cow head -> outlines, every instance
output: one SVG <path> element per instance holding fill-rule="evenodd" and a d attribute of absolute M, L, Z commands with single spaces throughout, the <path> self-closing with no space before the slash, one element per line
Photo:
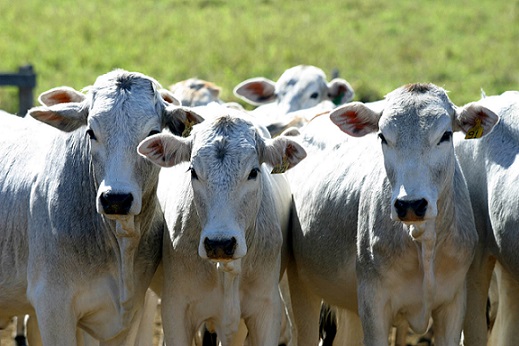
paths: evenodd
<path fill-rule="evenodd" d="M 419 223 L 436 217 L 438 212 L 437 205 L 439 195 L 446 189 L 451 189 L 456 165 L 451 133 L 458 130 L 468 132 L 475 126 L 480 125 L 484 135 L 488 134 L 499 119 L 492 111 L 473 103 L 459 109 L 452 104 L 444 90 L 431 84 L 412 84 L 400 88 L 387 95 L 381 111 L 375 111 L 361 103 L 351 103 L 338 108 L 330 114 L 331 120 L 343 131 L 352 136 L 360 136 L 377 131 L 384 159 L 385 170 L 392 188 L 391 205 L 391 218 L 408 224 Z"/>
<path fill-rule="evenodd" d="M 219 97 L 221 90 L 221 88 L 213 83 L 203 80 L 195 78 L 191 78 L 171 85 L 169 89 L 177 99 L 181 101 L 182 105 L 192 107 L 206 105 L 212 102 L 222 103 Z"/>
<path fill-rule="evenodd" d="M 283 114 L 313 107 L 325 100 L 333 101 L 337 105 L 346 103 L 352 100 L 354 95 L 353 87 L 345 80 L 340 78 L 334 78 L 329 84 L 323 71 L 317 67 L 304 65 L 299 65 L 289 69 L 284 72 L 276 83 L 268 79 L 261 77 L 249 79 L 241 83 L 235 87 L 234 92 L 236 96 L 253 105 L 258 106 L 270 103 L 275 103 L 278 110 L 277 114 Z"/>
<path fill-rule="evenodd" d="M 247 253 L 248 232 L 255 230 L 258 212 L 262 203 L 269 203 L 264 200 L 263 189 L 266 179 L 271 179 L 270 175 L 271 167 L 279 164 L 283 161 L 287 163 L 288 169 L 294 166 L 307 155 L 303 148 L 293 140 L 287 137 L 280 137 L 273 139 L 263 137 L 262 132 L 246 116 L 235 110 L 222 108 L 222 114 L 195 127 L 190 137 L 184 138 L 164 133 L 147 138 L 138 147 L 139 153 L 160 166 L 169 167 L 188 160 L 191 164 L 185 174 L 190 176 L 194 202 L 200 222 L 201 230 L 198 252 L 201 257 L 219 262 L 226 262 L 241 258 Z"/>
<path fill-rule="evenodd" d="M 153 195 L 159 171 L 134 152 L 137 146 L 145 137 L 158 133 L 166 126 L 176 133 L 181 133 L 184 128 L 184 122 L 196 123 L 202 120 L 199 116 L 178 106 L 178 102 L 170 95 L 166 99 L 175 103 L 167 103 L 159 90 L 160 86 L 155 80 L 138 73 L 131 73 L 121 70 L 116 70 L 98 77 L 94 85 L 88 88 L 88 92 L 84 94 L 68 87 L 63 87 L 52 89 L 42 94 L 38 99 L 44 106 L 32 108 L 28 113 L 35 118 L 65 132 L 77 132 L 88 144 L 91 167 L 97 187 L 96 207 L 98 212 L 114 219 L 120 219 L 141 213 L 143 195 Z"/>

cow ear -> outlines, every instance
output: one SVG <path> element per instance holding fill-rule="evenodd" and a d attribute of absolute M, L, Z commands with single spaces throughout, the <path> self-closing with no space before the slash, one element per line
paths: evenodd
<path fill-rule="evenodd" d="M 193 125 L 200 123 L 205 119 L 190 108 L 184 107 L 170 106 L 165 109 L 165 126 L 174 134 L 180 136 L 185 137 L 189 136 Z"/>
<path fill-rule="evenodd" d="M 159 88 L 159 93 L 164 101 L 168 104 L 177 106 L 181 106 L 181 101 L 178 100 L 173 94 L 173 93 L 166 89 L 162 89 L 164 88 L 160 89 Z"/>
<path fill-rule="evenodd" d="M 354 96 L 354 91 L 350 84 L 346 80 L 339 78 L 335 78 L 327 84 L 328 88 L 328 96 L 331 101 L 337 106 L 344 104 L 351 101 Z"/>
<path fill-rule="evenodd" d="M 146 158 L 156 165 L 163 167 L 170 167 L 182 162 L 190 160 L 191 150 L 191 140 L 166 133 L 161 133 L 159 134 L 150 136 L 145 139 L 138 145 L 137 152 L 142 156 Z"/>
<path fill-rule="evenodd" d="M 268 103 L 270 103 L 276 100 L 275 87 L 275 83 L 268 79 L 262 77 L 258 77 L 243 81 L 235 87 L 233 91 L 234 95 L 251 104 L 255 106 L 259 106 Z"/>
<path fill-rule="evenodd" d="M 69 132 L 73 131 L 87 124 L 88 111 L 88 107 L 85 102 L 80 103 L 60 103 L 49 107 L 45 106 L 35 107 L 29 110 L 28 114 L 34 118 L 58 129 L 62 131 Z"/>
<path fill-rule="evenodd" d="M 353 102 L 339 107 L 333 110 L 330 114 L 330 120 L 344 132 L 355 137 L 361 137 L 367 134 L 378 130 L 378 124 L 381 114 L 374 111 L 364 104 L 360 102 Z"/>
<path fill-rule="evenodd" d="M 86 97 L 84 94 L 70 87 L 66 86 L 58 87 L 44 92 L 39 96 L 38 100 L 42 105 L 46 106 L 50 106 L 63 103 L 71 103 L 69 102 L 79 103 L 84 101 Z"/>
<path fill-rule="evenodd" d="M 454 128 L 456 130 L 460 130 L 466 133 L 466 139 L 477 138 L 487 135 L 499 121 L 499 117 L 492 111 L 476 102 L 472 102 L 456 110 L 456 116 Z"/>
<path fill-rule="evenodd" d="M 210 93 L 213 98 L 216 99 L 218 98 L 221 92 L 221 88 L 215 84 L 211 82 L 206 81 L 202 81 L 204 82 L 204 86 Z"/>
<path fill-rule="evenodd" d="M 273 139 L 264 139 L 264 145 L 261 156 L 262 162 L 265 162 L 273 167 L 272 173 L 283 173 L 287 170 L 295 166 L 306 157 L 306 150 L 297 142 L 289 137 L 279 136 Z"/>

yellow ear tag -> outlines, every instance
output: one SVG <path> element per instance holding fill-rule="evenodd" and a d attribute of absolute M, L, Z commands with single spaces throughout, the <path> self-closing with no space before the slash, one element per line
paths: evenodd
<path fill-rule="evenodd" d="M 187 137 L 190 135 L 192 128 L 195 123 L 195 122 L 188 119 L 187 119 L 183 122 L 185 126 L 185 128 L 182 133 L 182 137 Z"/>
<path fill-rule="evenodd" d="M 474 126 L 468 130 L 466 134 L 465 139 L 469 139 L 480 138 L 483 134 L 483 128 L 481 125 L 481 120 L 478 118 L 476 118 L 475 121 L 476 122 Z"/>
<path fill-rule="evenodd" d="M 290 164 L 287 157 L 285 156 L 284 155 L 282 162 L 279 164 L 274 166 L 272 172 L 271 170 L 271 174 L 279 174 L 283 173 L 287 171 L 290 165 Z"/>

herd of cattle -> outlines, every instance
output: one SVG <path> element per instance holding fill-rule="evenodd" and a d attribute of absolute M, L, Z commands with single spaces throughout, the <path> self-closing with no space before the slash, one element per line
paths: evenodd
<path fill-rule="evenodd" d="M 32 108 L 24 118 L 0 112 L 0 328 L 4 328 L 16 317 L 27 320 L 28 345 L 151 345 L 155 310 L 160 296 L 164 343 L 169 346 L 203 345 L 203 331 L 215 332 L 221 345 L 388 345 L 391 328 L 397 327 L 396 345 L 404 345 L 408 328 L 420 335 L 432 329 L 435 345 L 519 345 L 519 186 L 514 183 L 519 180 L 519 92 L 511 91 L 457 107 L 443 89 L 432 84 L 409 84 L 392 91 L 382 100 L 370 103 L 353 102 L 353 87 L 341 77 L 329 81 L 318 67 L 300 65 L 287 70 L 276 83 L 265 78 L 247 79 L 234 89 L 235 95 L 258 108 L 248 112 L 239 104 L 220 100 L 220 87 L 194 78 L 164 89 L 151 77 L 118 69 L 101 76 L 82 92 L 62 86 L 40 94 L 40 106 Z M 321 334 L 323 310 L 331 312 L 337 333 Z"/>

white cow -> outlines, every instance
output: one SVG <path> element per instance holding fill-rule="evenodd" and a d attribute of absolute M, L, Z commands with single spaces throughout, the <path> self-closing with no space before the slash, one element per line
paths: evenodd
<path fill-rule="evenodd" d="M 160 85 L 154 80 L 142 74 L 116 70 L 99 77 L 86 95 L 69 88 L 55 88 L 41 96 L 51 98 L 50 106 L 35 107 L 29 111 L 29 115 L 49 125 L 28 119 L 0 119 L 0 147 L 2 160 L 0 179 L 0 318 L 28 313 L 37 315 L 43 345 L 76 345 L 76 327 L 81 327 L 100 340 L 102 345 L 133 345 L 141 316 L 144 296 L 161 256 L 163 219 L 156 197 L 159 169 L 135 153 L 136 147 L 141 140 L 167 126 L 175 133 L 181 133 L 185 127 L 184 123 L 202 121 L 195 114 L 173 105 L 166 104 L 158 91 Z"/>
<path fill-rule="evenodd" d="M 452 104 L 444 90 L 431 84 L 413 84 L 399 88 L 386 96 L 383 110 L 376 112 L 361 103 L 352 103 L 337 108 L 328 117 L 321 117 L 309 123 L 302 131 L 302 139 L 309 157 L 287 174 L 293 191 L 298 217 L 294 221 L 292 244 L 295 261 L 289 263 L 288 272 L 299 345 L 316 345 L 318 341 L 319 308 L 322 298 L 328 303 L 359 314 L 362 322 L 363 338 L 353 331 L 347 345 L 387 345 L 390 327 L 407 320 L 415 332 L 425 333 L 431 316 L 435 324 L 435 341 L 437 345 L 458 345 L 465 308 L 465 275 L 471 263 L 477 240 L 467 188 L 455 156 L 451 132 L 459 130 L 466 132 L 479 120 L 487 133 L 497 120 L 497 115 L 477 104 L 471 104 L 459 109 Z M 348 317 L 353 325 L 361 325 L 352 320 L 352 312 Z"/>
<path fill-rule="evenodd" d="M 488 290 L 492 275 L 492 270 L 496 262 L 496 286 L 498 290 L 499 305 L 488 345 L 514 345 L 519 343 L 518 331 L 519 327 L 519 211 L 517 182 L 519 171 L 519 163 L 517 159 L 519 152 L 519 91 L 509 91 L 497 96 L 485 97 L 478 102 L 499 115 L 500 121 L 489 135 L 477 141 L 456 141 L 456 151 L 468 184 L 477 227 L 480 239 L 474 262 L 468 277 L 468 289 L 467 316 L 464 328 L 464 341 L 466 345 L 487 345 L 486 310 Z"/>
<path fill-rule="evenodd" d="M 213 83 L 196 78 L 189 78 L 191 79 L 184 80 L 171 85 L 169 88 L 175 98 L 179 100 L 183 106 L 188 106 L 190 107 L 206 105 L 211 102 L 224 103 L 219 97 L 220 96 L 221 88 Z"/>
<path fill-rule="evenodd" d="M 290 113 L 315 107 L 321 111 L 330 109 L 334 106 L 343 104 L 352 100 L 354 96 L 353 88 L 345 79 L 335 78 L 331 81 L 327 82 L 325 73 L 318 67 L 306 65 L 299 65 L 286 70 L 276 83 L 264 77 L 252 78 L 244 81 L 237 85 L 233 91 L 236 96 L 257 107 L 251 112 L 266 126 L 274 123 L 278 128 L 280 123 L 284 123 L 288 120 L 299 124 L 307 118 L 298 114 L 286 115 Z"/>
<path fill-rule="evenodd" d="M 283 235 L 288 223 L 291 200 L 291 193 L 285 177 L 280 174 L 271 175 L 272 166 L 284 163 L 287 169 L 297 164 L 306 154 L 301 146 L 287 137 L 269 138 L 266 129 L 257 127 L 248 115 L 240 111 L 221 107 L 220 114 L 193 128 L 192 134 L 187 138 L 164 134 L 153 136 L 143 141 L 137 150 L 153 162 L 164 167 L 174 167 L 161 170 L 158 193 L 168 229 L 163 251 L 164 284 L 162 294 L 162 318 L 167 346 L 188 345 L 200 325 L 205 322 L 214 327 L 223 345 L 229 345 L 238 330 L 240 318 L 244 319 L 248 332 L 249 345 L 277 345 L 280 333 L 281 304 L 278 289 L 278 281 L 286 263 L 287 251 L 282 251 Z"/>
<path fill-rule="evenodd" d="M 204 106 L 213 102 L 224 105 L 228 107 L 243 110 L 243 108 L 238 102 L 224 102 L 220 97 L 221 88 L 215 84 L 211 82 L 196 78 L 189 78 L 191 79 L 184 80 L 171 85 L 169 88 L 175 98 L 180 101 L 183 106 L 194 107 Z"/>

